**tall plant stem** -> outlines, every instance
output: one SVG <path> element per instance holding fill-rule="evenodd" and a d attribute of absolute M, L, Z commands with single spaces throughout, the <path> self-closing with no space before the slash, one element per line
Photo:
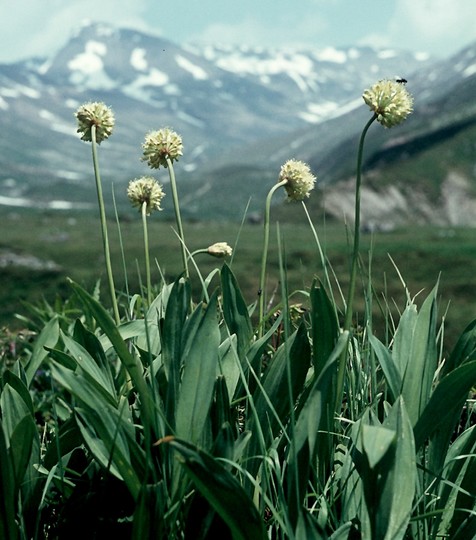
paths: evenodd
<path fill-rule="evenodd" d="M 147 300 L 148 306 L 150 306 L 152 302 L 152 293 L 151 274 L 150 269 L 149 246 L 148 236 L 147 219 L 147 202 L 143 202 L 141 209 L 143 229 L 145 258 L 146 276 Z"/>
<path fill-rule="evenodd" d="M 363 153 L 364 142 L 366 134 L 372 123 L 376 120 L 377 116 L 374 114 L 366 124 L 362 132 L 359 143 L 358 152 L 356 177 L 355 200 L 354 237 L 349 288 L 348 293 L 343 331 L 350 330 L 353 316 L 353 304 L 355 293 L 356 282 L 360 243 L 360 218 L 361 184 L 362 175 L 361 172 Z"/>
<path fill-rule="evenodd" d="M 120 318 L 115 290 L 110 254 L 104 202 L 97 153 L 96 130 L 96 126 L 92 125 L 91 129 L 92 151 L 93 165 L 94 169 L 98 201 L 102 234 L 103 245 L 106 267 L 106 269 L 112 304 L 115 322 L 118 326 L 120 323 Z"/>
<path fill-rule="evenodd" d="M 343 330 L 350 331 L 353 315 L 353 304 L 355 292 L 360 244 L 360 210 L 361 190 L 362 172 L 361 174 L 364 143 L 367 132 L 371 125 L 376 119 L 378 115 L 374 114 L 367 123 L 364 128 L 360 137 L 358 149 L 356 177 L 355 198 L 354 238 L 351 266 L 350 279 Z M 345 368 L 348 351 L 348 347 L 345 347 L 343 352 L 339 360 L 337 379 L 336 404 L 336 412 L 338 415 L 342 403 L 344 382 Z"/>
<path fill-rule="evenodd" d="M 259 321 L 258 336 L 262 338 L 264 327 L 264 320 L 265 292 L 265 285 L 266 271 L 267 257 L 269 242 L 270 207 L 272 197 L 275 191 L 286 184 L 288 180 L 284 180 L 276 184 L 272 187 L 267 196 L 265 206 L 264 231 L 263 251 L 262 253 L 261 270 L 259 290 L 258 292 L 259 296 Z"/>
<path fill-rule="evenodd" d="M 182 259 L 186 277 L 189 278 L 188 261 L 183 229 L 180 211 L 180 207 L 179 203 L 174 170 L 172 162 L 168 157 L 166 157 L 167 165 L 172 191 L 173 200 L 178 233 L 181 241 Z"/>

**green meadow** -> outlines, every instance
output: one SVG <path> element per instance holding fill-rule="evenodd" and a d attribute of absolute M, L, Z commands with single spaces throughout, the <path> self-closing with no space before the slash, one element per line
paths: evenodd
<path fill-rule="evenodd" d="M 426 226 L 407 226 L 388 232 L 376 232 L 362 236 L 360 281 L 367 287 L 369 272 L 376 297 L 382 304 L 374 303 L 374 314 L 379 321 L 382 310 L 389 308 L 396 313 L 404 306 L 405 294 L 402 279 L 419 304 L 419 296 L 425 297 L 439 279 L 439 315 L 445 318 L 445 341 L 452 345 L 463 327 L 476 316 L 476 246 L 475 229 Z M 44 299 L 51 303 L 58 297 L 65 299 L 71 294 L 65 278 L 69 277 L 91 290 L 102 279 L 103 300 L 108 303 L 98 214 L 75 212 L 48 212 L 36 210 L 5 211 L 0 252 L 11 251 L 55 262 L 59 270 L 36 270 L 14 265 L 2 267 L 1 312 L 1 325 L 19 329 L 23 323 L 13 317 L 15 313 L 30 315 L 23 302 L 34 304 Z M 232 267 L 248 303 L 255 302 L 259 285 L 259 275 L 256 269 L 260 263 L 263 239 L 263 225 L 222 222 L 191 222 L 184 225 L 187 246 L 191 253 L 219 241 L 228 242 L 234 249 Z M 272 220 L 268 264 L 268 288 L 271 293 L 276 289 L 279 298 L 278 229 L 284 246 L 289 290 L 308 289 L 314 277 L 323 279 L 322 267 L 314 236 L 300 205 L 295 205 L 297 223 L 279 223 Z M 126 285 L 122 254 L 126 259 L 127 279 L 131 293 L 139 292 L 144 261 L 142 227 L 139 213 L 131 212 L 119 216 L 119 226 L 112 215 L 108 223 L 116 285 L 119 292 L 124 292 Z M 150 253 L 153 261 L 152 282 L 159 283 L 161 271 L 168 282 L 172 282 L 181 270 L 181 256 L 174 221 L 164 221 L 160 213 L 149 218 Z M 326 222 L 319 217 L 314 223 L 322 248 L 335 275 L 333 282 L 336 298 L 339 305 L 339 287 L 345 291 L 348 283 L 349 239 L 348 229 L 344 223 Z M 214 268 L 217 260 L 202 254 L 198 260 L 202 272 L 206 274 Z M 364 311 L 364 298 L 361 287 L 357 300 L 357 313 Z M 305 302 L 304 298 L 296 296 L 296 303 Z M 123 253 L 120 246 L 120 235 L 123 243 Z"/>

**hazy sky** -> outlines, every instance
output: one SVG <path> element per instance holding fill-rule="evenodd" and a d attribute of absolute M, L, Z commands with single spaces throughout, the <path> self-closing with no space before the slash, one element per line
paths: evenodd
<path fill-rule="evenodd" d="M 163 36 L 178 43 L 191 42 L 238 43 L 269 46 L 310 45 L 319 47 L 364 44 L 387 46 L 429 52 L 445 58 L 476 39 L 476 0 L 0 0 L 0 62 L 9 62 L 35 55 L 45 55 L 56 51 L 75 31 L 85 19 L 105 22 L 121 27 L 135 28 Z"/>

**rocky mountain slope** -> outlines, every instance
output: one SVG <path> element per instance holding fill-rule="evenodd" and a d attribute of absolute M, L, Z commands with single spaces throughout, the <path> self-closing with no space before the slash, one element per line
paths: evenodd
<path fill-rule="evenodd" d="M 183 135 L 185 150 L 177 168 L 185 215 L 198 218 L 239 217 L 249 197 L 253 196 L 252 210 L 259 209 L 261 198 L 275 178 L 281 162 L 293 156 L 308 161 L 316 171 L 327 198 L 327 210 L 338 216 L 345 203 L 334 205 L 331 188 L 339 179 L 351 179 L 356 137 L 368 114 L 360 97 L 363 89 L 380 78 L 404 75 L 415 98 L 415 113 L 404 126 L 391 130 L 375 129 L 369 138 L 367 166 L 374 178 L 404 156 L 419 157 L 425 146 L 434 146 L 471 127 L 475 117 L 476 44 L 451 59 L 437 62 L 426 55 L 400 51 L 352 47 L 344 49 L 304 50 L 274 50 L 240 47 L 198 46 L 176 44 L 135 31 L 94 24 L 82 27 L 53 57 L 0 66 L 0 205 L 41 205 L 55 208 L 86 207 L 94 201 L 89 145 L 78 139 L 73 113 L 83 101 L 102 100 L 115 110 L 117 124 L 113 136 L 101 146 L 100 158 L 104 182 L 114 182 L 116 192 L 122 191 L 129 179 L 148 172 L 140 160 L 142 139 L 148 131 L 168 125 Z M 466 169 L 457 166 L 449 171 L 468 181 Z M 159 172 L 159 180 L 167 182 L 167 176 Z"/>

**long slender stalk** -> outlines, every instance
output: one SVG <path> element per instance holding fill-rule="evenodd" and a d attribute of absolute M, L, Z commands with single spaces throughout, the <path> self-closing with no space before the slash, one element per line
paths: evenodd
<path fill-rule="evenodd" d="M 350 330 L 353 314 L 353 304 L 355 293 L 357 270 L 360 245 L 360 211 L 361 189 L 361 169 L 362 163 L 364 142 L 367 132 L 371 125 L 376 120 L 377 116 L 375 113 L 366 124 L 362 132 L 359 143 L 358 152 L 356 177 L 355 200 L 354 238 L 350 278 L 349 288 L 346 306 L 346 311 L 343 330 Z"/>
<path fill-rule="evenodd" d="M 261 269 L 260 282 L 258 294 L 259 294 L 259 320 L 258 337 L 263 337 L 264 323 L 265 289 L 266 267 L 269 242 L 269 233 L 270 211 L 271 200 L 275 191 L 286 184 L 288 180 L 284 180 L 276 184 L 272 187 L 267 196 L 265 206 L 264 229 L 264 236 Z"/>
<path fill-rule="evenodd" d="M 147 301 L 149 307 L 152 302 L 152 294 L 151 273 L 150 269 L 149 246 L 148 238 L 147 215 L 147 202 L 143 202 L 141 209 L 143 229 L 144 241 L 145 260 L 146 274 Z"/>
<path fill-rule="evenodd" d="M 189 276 L 187 251 L 186 251 L 184 235 L 180 211 L 180 207 L 179 203 L 177 190 L 174 170 L 172 162 L 169 157 L 166 157 L 167 165 L 172 191 L 175 214 L 178 233 L 181 241 L 182 259 L 186 277 L 188 278 Z"/>
<path fill-rule="evenodd" d="M 353 304 L 355 293 L 356 282 L 360 243 L 360 214 L 361 184 L 362 176 L 361 172 L 364 143 L 367 132 L 371 125 L 376 119 L 378 115 L 374 114 L 367 123 L 363 130 L 359 141 L 357 163 L 356 177 L 355 200 L 354 239 L 351 266 L 350 279 L 343 330 L 350 331 L 353 315 Z M 339 364 L 337 377 L 336 400 L 336 412 L 339 411 L 342 403 L 345 371 L 345 366 L 349 347 L 345 347 L 339 360 Z"/>
<path fill-rule="evenodd" d="M 114 316 L 116 324 L 120 325 L 120 318 L 115 290 L 110 254 L 104 201 L 103 197 L 101 180 L 97 154 L 96 131 L 96 125 L 92 124 L 91 128 L 92 154 L 94 171 L 95 175 L 97 194 L 99 207 L 103 246 L 108 280 Z"/>

